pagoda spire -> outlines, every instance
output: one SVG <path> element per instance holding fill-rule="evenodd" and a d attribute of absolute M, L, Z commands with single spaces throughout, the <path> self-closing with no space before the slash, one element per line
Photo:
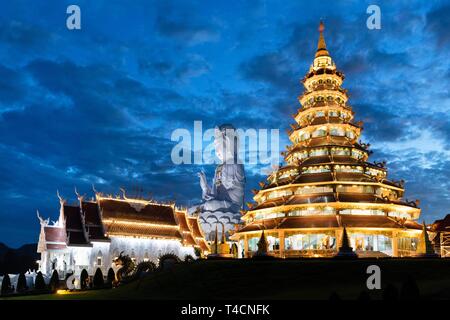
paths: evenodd
<path fill-rule="evenodd" d="M 324 37 L 323 32 L 325 28 L 323 21 L 321 19 L 319 26 L 319 38 L 318 45 L 315 57 L 325 56 L 329 56 L 329 52 L 327 50 L 325 41 Z"/>

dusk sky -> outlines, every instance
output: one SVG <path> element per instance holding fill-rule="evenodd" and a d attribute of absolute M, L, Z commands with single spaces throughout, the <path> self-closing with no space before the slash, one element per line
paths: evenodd
<path fill-rule="evenodd" d="M 75 201 L 74 187 L 89 197 L 93 196 L 92 185 L 101 192 L 117 194 L 122 186 L 131 192 L 138 186 L 157 200 L 175 199 L 178 204 L 185 205 L 200 201 L 201 191 L 196 174 L 202 168 L 212 177 L 215 165 L 174 165 L 171 160 L 171 151 L 176 143 L 171 140 L 172 131 L 178 128 L 193 130 L 194 120 L 201 120 L 205 129 L 228 122 L 239 128 L 280 129 L 281 149 L 290 142 L 285 131 L 295 120 L 291 117 L 299 107 L 296 97 L 304 91 L 300 82 L 313 60 L 318 38 L 318 22 L 323 19 L 328 50 L 339 68 L 346 76 L 343 87 L 349 90 L 349 104 L 364 123 L 362 141 L 371 144 L 371 161 L 387 160 L 388 178 L 395 180 L 405 179 L 406 198 L 421 201 L 422 219 L 429 223 L 450 213 L 450 23 L 450 3 L 438 1 L 188 1 L 109 1 L 16 0 L 0 2 L 0 241 L 14 247 L 38 241 L 39 227 L 36 211 L 56 221 L 59 208 L 56 189 L 70 202 Z M 76 3 L 81 9 L 81 30 L 68 30 L 66 26 L 66 7 Z M 366 8 L 373 3 L 381 7 L 381 30 L 368 30 Z M 251 200 L 251 191 L 266 175 L 249 165 L 247 172 L 246 201 Z"/>

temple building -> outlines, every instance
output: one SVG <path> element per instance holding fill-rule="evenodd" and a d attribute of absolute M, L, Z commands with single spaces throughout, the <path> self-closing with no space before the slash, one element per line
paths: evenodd
<path fill-rule="evenodd" d="M 340 245 L 344 226 L 347 231 L 351 246 L 360 257 L 369 256 L 414 256 L 420 253 L 422 226 L 416 222 L 421 212 L 416 201 L 404 200 L 404 183 L 389 180 L 385 163 L 369 162 L 369 145 L 359 141 L 363 123 L 353 121 L 354 113 L 348 102 L 347 90 L 342 88 L 344 74 L 338 70 L 326 47 L 324 36 L 324 26 L 321 22 L 319 29 L 319 40 L 314 60 L 303 80 L 304 92 L 298 99 L 301 106 L 294 118 L 296 123 L 289 132 L 291 144 L 283 154 L 286 164 L 277 169 L 268 176 L 267 182 L 260 182 L 261 190 L 254 190 L 254 203 L 250 203 L 242 218 L 244 224 L 231 238 L 239 242 L 239 250 L 247 257 L 254 255 L 257 250 L 257 244 L 263 231 L 267 237 L 269 254 L 281 257 L 321 257 L 334 256 Z"/>
<path fill-rule="evenodd" d="M 41 228 L 38 245 L 38 251 L 41 255 L 39 266 L 40 271 L 47 275 L 56 269 L 62 278 L 71 273 L 79 275 L 84 268 L 92 276 L 99 267 L 105 276 L 111 267 L 116 272 L 116 267 L 113 261 L 121 253 L 129 255 L 136 263 L 143 261 L 152 261 L 158 264 L 158 258 L 164 254 L 175 254 L 182 260 L 188 255 L 195 259 L 197 254 L 206 255 L 209 251 L 209 247 L 200 228 L 198 218 L 188 215 L 186 210 L 179 209 L 173 204 L 164 204 L 142 199 L 133 199 L 125 196 L 119 197 L 105 196 L 100 193 L 96 192 L 96 198 L 88 201 L 78 194 L 78 204 L 70 205 L 58 195 L 60 202 L 60 211 L 58 220 L 51 223 L 38 215 L 41 224 Z"/>

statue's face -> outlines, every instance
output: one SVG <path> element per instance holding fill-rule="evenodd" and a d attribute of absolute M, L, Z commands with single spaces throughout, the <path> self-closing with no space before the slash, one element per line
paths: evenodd
<path fill-rule="evenodd" d="M 222 163 L 227 161 L 233 162 L 235 157 L 234 153 L 235 147 L 232 142 L 234 138 L 234 132 L 228 130 L 224 133 L 218 129 L 216 129 L 214 142 L 215 150 L 217 156 Z"/>
<path fill-rule="evenodd" d="M 225 142 L 224 144 L 224 139 L 219 130 L 216 129 L 216 133 L 214 143 L 216 156 L 217 156 L 222 163 L 224 160 L 224 152 L 225 152 L 224 148 Z"/>

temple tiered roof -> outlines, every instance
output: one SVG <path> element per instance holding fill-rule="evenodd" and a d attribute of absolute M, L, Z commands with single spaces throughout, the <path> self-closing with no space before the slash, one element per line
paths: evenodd
<path fill-rule="evenodd" d="M 354 113 L 348 102 L 347 90 L 341 87 L 344 80 L 344 74 L 338 70 L 326 46 L 324 34 L 325 27 L 321 21 L 319 28 L 319 40 L 314 60 L 302 82 L 305 91 L 298 97 L 301 107 L 294 116 L 295 121 L 288 133 L 291 144 L 283 154 L 286 163 L 270 174 L 265 182 L 260 183 L 261 189 L 255 191 L 254 203 L 249 204 L 249 210 L 244 211 L 243 219 L 246 224 L 237 234 L 265 229 L 328 228 L 339 228 L 345 225 L 350 228 L 421 229 L 415 221 L 421 213 L 417 201 L 404 200 L 403 182 L 388 180 L 386 163 L 369 162 L 369 145 L 359 141 L 363 123 L 354 121 Z"/>
<path fill-rule="evenodd" d="M 41 219 L 42 228 L 40 240 L 41 249 L 63 249 L 67 246 L 92 246 L 92 242 L 109 241 L 111 237 L 125 237 L 178 240 L 185 246 L 195 246 L 200 248 L 204 251 L 208 251 L 209 247 L 200 230 L 197 217 L 188 217 L 186 211 L 178 208 L 173 204 L 163 204 L 148 200 L 105 196 L 97 193 L 95 200 L 85 202 L 84 197 L 78 195 L 79 205 L 69 205 L 60 197 L 61 206 L 59 220 L 52 225 Z"/>

